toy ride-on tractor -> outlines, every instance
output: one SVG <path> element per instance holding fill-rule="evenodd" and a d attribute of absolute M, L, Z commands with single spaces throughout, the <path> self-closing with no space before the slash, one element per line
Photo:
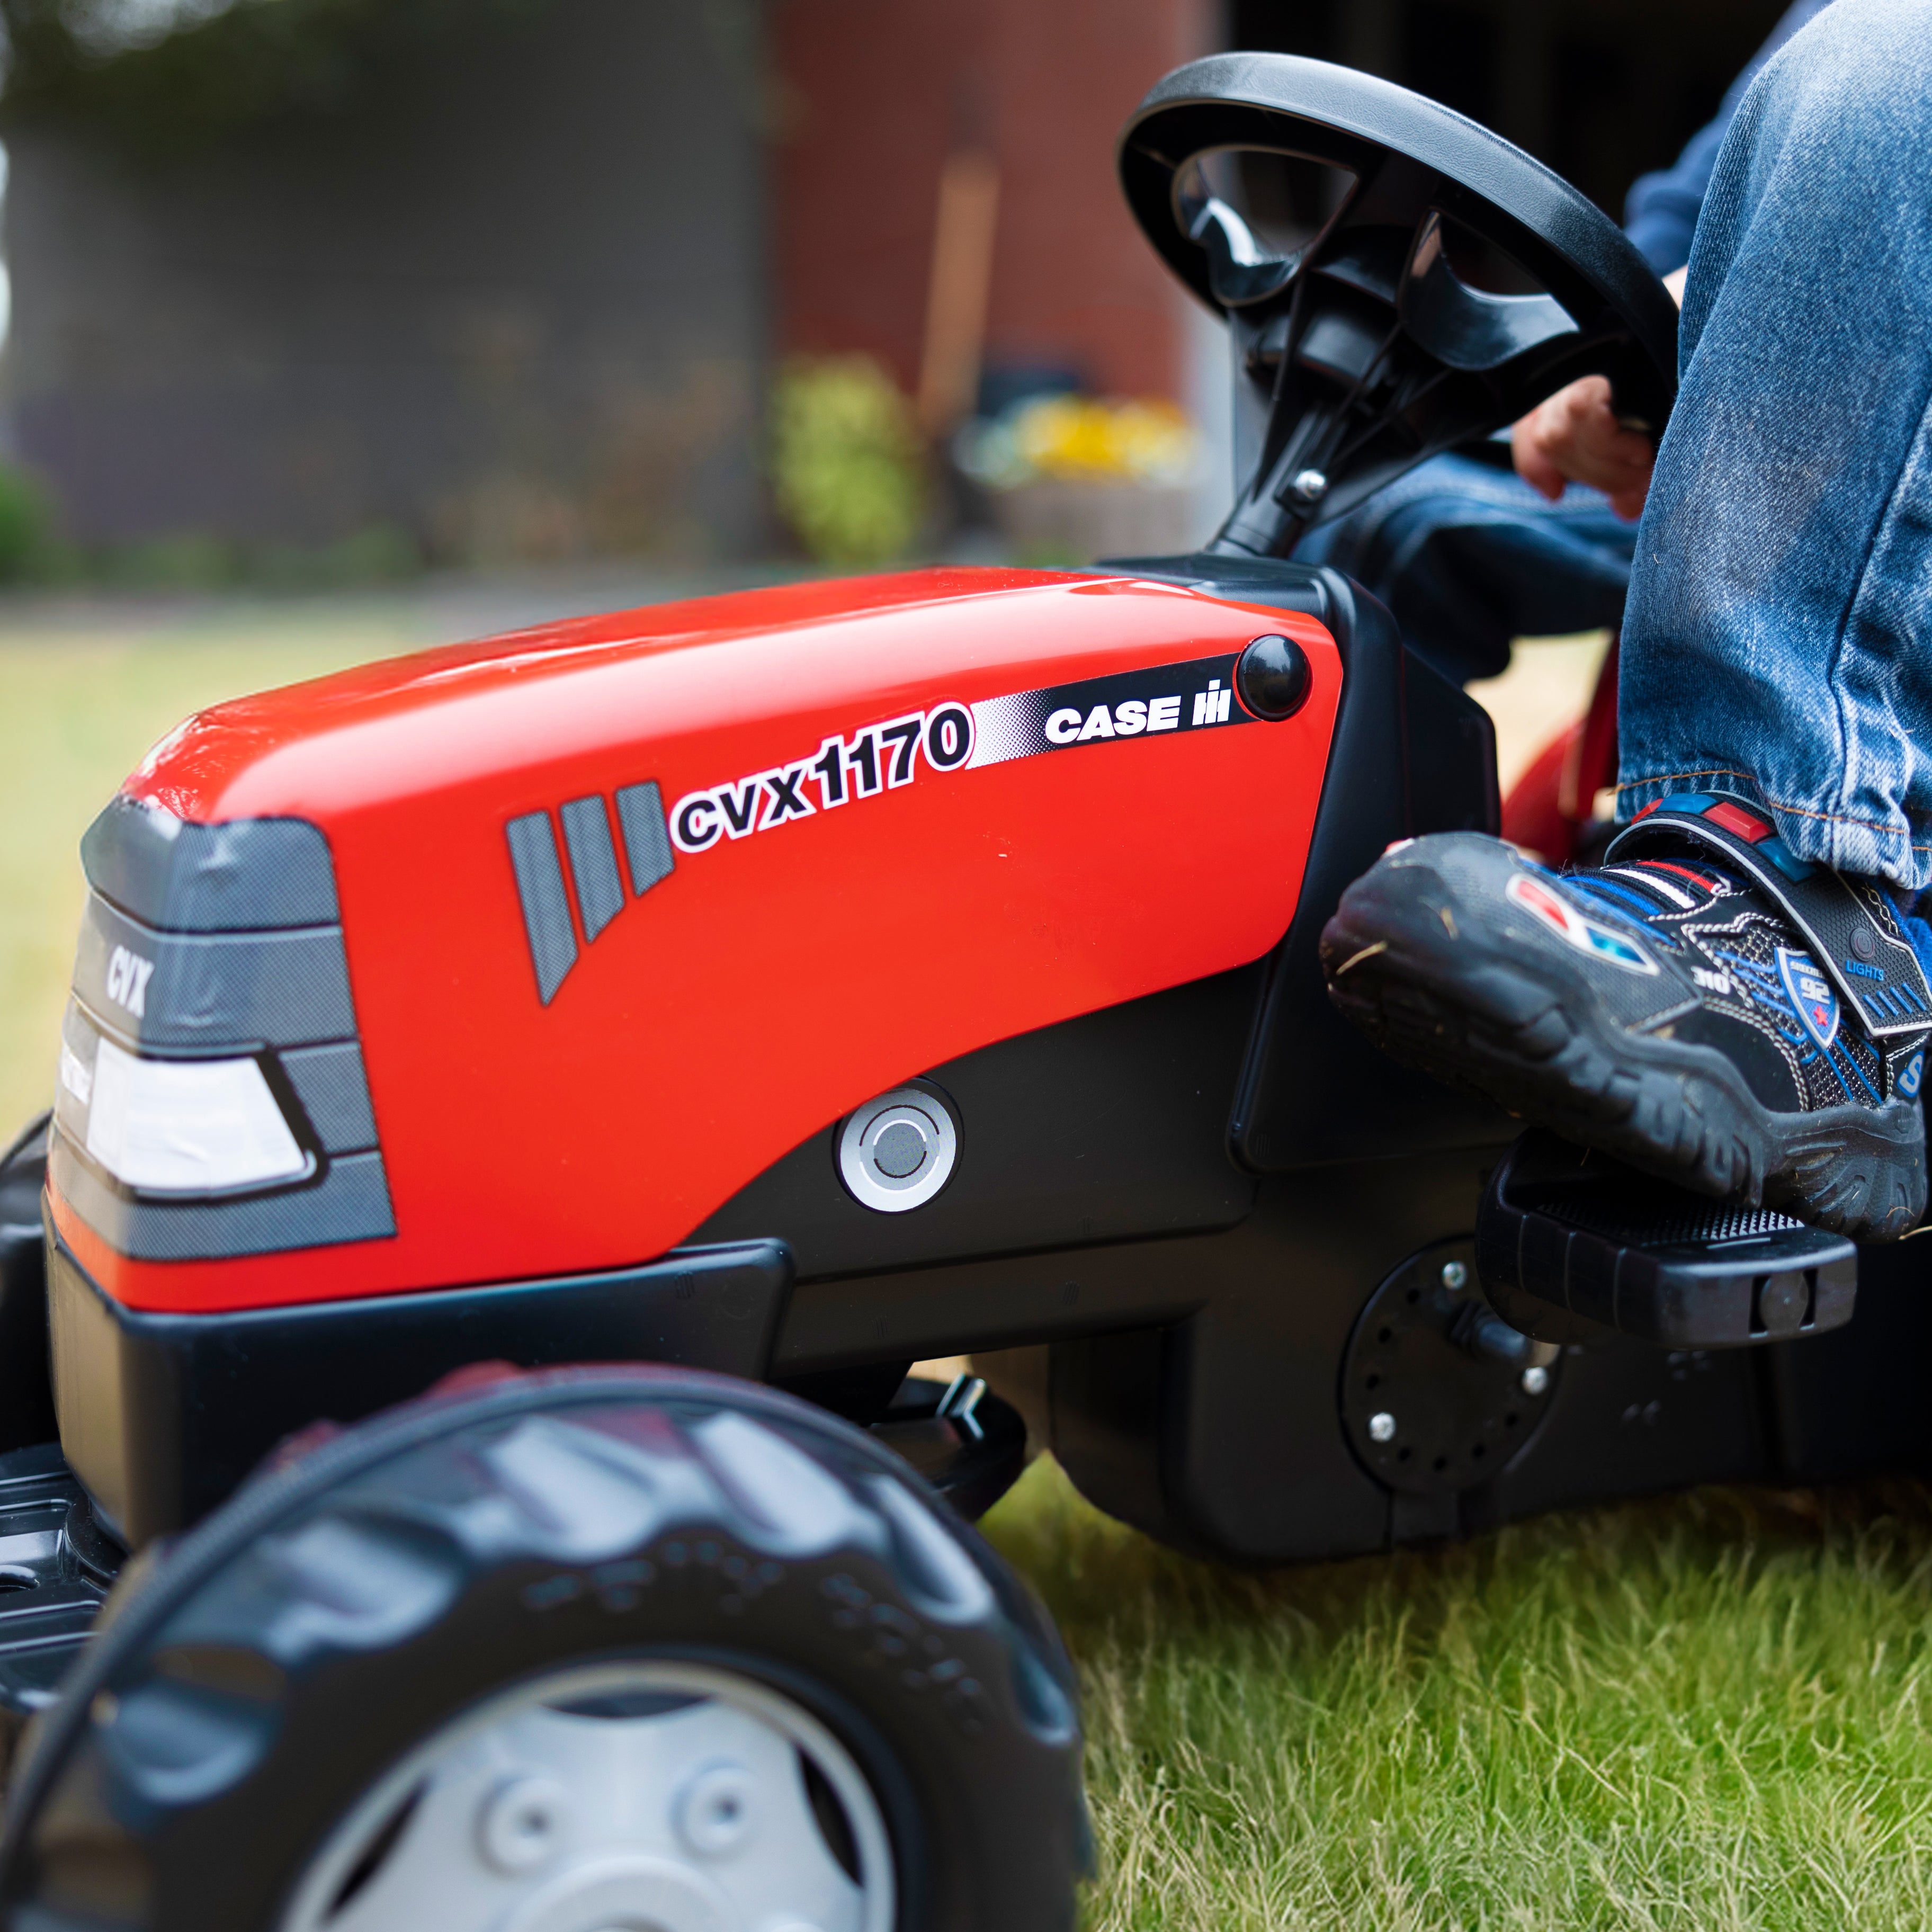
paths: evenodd
<path fill-rule="evenodd" d="M 950 569 L 712 598 L 438 651 L 215 708 L 158 745 L 86 834 L 87 899 L 52 1114 L 14 1150 L 0 1182 L 0 1705 L 10 1751 L 0 1918 L 20 1932 L 164 1928 L 194 1932 L 1011 1932 L 1067 1926 L 1088 1852 L 1072 1673 L 1046 1616 L 968 1524 L 1018 1473 L 1027 1423 L 1095 1504 L 1183 1549 L 1253 1564 L 1376 1551 L 1574 1502 L 1715 1478 L 1813 1478 L 1910 1454 L 1922 1317 L 1900 1264 L 1774 1214 L 1736 1211 L 1637 1179 L 1384 1060 L 1329 1006 L 1316 942 L 1341 892 L 1395 839 L 1499 824 L 1492 734 L 1480 708 L 1406 652 L 1387 614 L 1340 576 L 1286 561 L 1298 538 L 1430 454 L 1486 436 L 1575 376 L 1608 375 L 1623 412 L 1660 429 L 1673 394 L 1671 301 L 1609 221 L 1547 170 L 1472 123 L 1390 85 L 1305 60 L 1238 55 L 1195 63 L 1157 86 L 1124 135 L 1122 182 L 1148 237 L 1232 333 L 1244 487 L 1206 551 L 1070 572 Z M 967 1351 L 985 1380 L 908 1382 L 910 1363 Z"/>

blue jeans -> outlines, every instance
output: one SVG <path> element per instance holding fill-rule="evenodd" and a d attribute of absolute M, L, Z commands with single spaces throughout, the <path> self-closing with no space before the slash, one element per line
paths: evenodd
<path fill-rule="evenodd" d="M 1514 475 L 1500 449 L 1498 464 L 1455 454 L 1435 458 L 1390 485 L 1348 517 L 1311 532 L 1295 550 L 1297 561 L 1332 565 L 1356 579 L 1390 608 L 1409 646 L 1456 682 L 1498 674 L 1507 667 L 1514 638 L 1569 634 L 1618 624 L 1622 613 L 1637 526 L 1618 520 L 1599 492 L 1574 485 L 1552 506 Z"/>
<path fill-rule="evenodd" d="M 1840 870 L 1878 875 L 1916 892 L 1932 884 L 1932 0 L 1836 0 L 1772 58 L 1744 99 L 1720 156 L 1695 236 L 1680 343 L 1681 394 L 1664 438 L 1640 534 L 1622 644 L 1620 818 L 1672 791 L 1727 791 L 1759 802 L 1797 854 Z"/>

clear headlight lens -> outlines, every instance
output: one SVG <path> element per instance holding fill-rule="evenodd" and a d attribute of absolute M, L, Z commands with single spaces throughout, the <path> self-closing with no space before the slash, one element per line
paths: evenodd
<path fill-rule="evenodd" d="M 211 1192 L 289 1179 L 304 1173 L 308 1162 L 254 1059 L 173 1062 L 137 1058 L 104 1038 L 99 1045 L 87 1092 L 76 1090 L 75 1077 L 88 1071 L 64 1052 L 61 1078 L 88 1106 L 86 1150 L 100 1165 L 128 1186 L 154 1192 Z"/>

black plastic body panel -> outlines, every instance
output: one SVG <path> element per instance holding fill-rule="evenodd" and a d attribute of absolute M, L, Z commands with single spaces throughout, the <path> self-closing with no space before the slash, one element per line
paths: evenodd
<path fill-rule="evenodd" d="M 0 1780 L 6 1778 L 28 1719 L 55 1702 L 61 1680 L 83 1648 L 124 1552 L 107 1541 L 93 1524 L 87 1500 L 52 1441 L 0 1454 L 0 1573 L 7 1586 L 0 1593 Z"/>
<path fill-rule="evenodd" d="M 650 1266 L 614 1273 L 225 1315 L 163 1316 L 123 1309 L 100 1292 L 49 1226 L 47 1299 L 61 1442 L 71 1465 L 114 1531 L 136 1546 L 190 1524 L 224 1500 L 279 1441 L 316 1421 L 346 1423 L 418 1395 L 452 1370 L 488 1360 L 530 1366 L 603 1361 L 659 1361 L 764 1379 L 792 1275 L 788 1252 L 776 1241 L 680 1250 Z"/>
<path fill-rule="evenodd" d="M 778 1230 L 794 1253 L 800 1280 L 1231 1226 L 1250 1210 L 1256 1183 L 1228 1160 L 1225 1124 L 1263 978 L 1258 964 L 1183 986 L 989 1046 L 932 1070 L 928 1076 L 954 1102 L 960 1120 L 958 1164 L 943 1191 L 925 1206 L 904 1214 L 882 1214 L 860 1205 L 841 1185 L 836 1168 L 836 1126 L 816 1134 L 760 1176 L 692 1234 L 695 1244 L 751 1239 Z"/>
<path fill-rule="evenodd" d="M 1456 748 L 1441 735 L 1445 682 L 1402 650 L 1393 620 L 1382 607 L 1336 572 L 1317 572 L 1329 604 L 1325 620 L 1343 652 L 1346 682 L 1295 920 L 1276 952 L 1230 1128 L 1232 1145 L 1246 1164 L 1262 1172 L 1495 1142 L 1508 1133 L 1502 1111 L 1390 1061 L 1335 1012 L 1328 1000 L 1318 952 L 1320 932 L 1346 889 L 1395 840 L 1440 830 L 1495 828 L 1442 821 L 1466 818 L 1472 784 L 1443 787 L 1441 766 Z M 1412 758 L 1405 690 L 1412 679 L 1428 695 L 1416 742 L 1427 758 Z M 1486 752 L 1488 796 L 1494 796 L 1492 740 L 1479 728 L 1466 741 Z"/>
<path fill-rule="evenodd" d="M 1053 1449 L 1082 1490 L 1101 1508 L 1180 1546 L 1252 1562 L 1339 1556 L 1383 1547 L 1390 1536 L 1390 1498 L 1351 1455 L 1340 1424 L 1336 1376 L 1358 1311 L 1378 1282 L 1418 1247 L 1470 1228 L 1493 1150 L 1369 1164 L 1264 1181 L 1254 1213 L 1226 1232 L 801 1286 L 794 1294 L 773 1364 L 779 1376 L 856 1361 L 874 1352 L 922 1355 L 1052 1342 Z"/>
<path fill-rule="evenodd" d="M 1932 1438 L 1916 1390 L 1932 1342 L 1932 1257 L 1913 1243 L 1862 1250 L 1858 1318 L 1834 1333 L 1745 1351 L 1670 1351 L 1623 1336 L 1565 1352 L 1548 1418 L 1523 1451 L 1488 1481 L 1439 1498 L 1400 1496 L 1369 1477 L 1348 1449 L 1337 1382 L 1351 1330 L 1378 1284 L 1417 1251 L 1447 1242 L 1466 1255 L 1486 1166 L 1501 1148 L 1270 1179 L 1249 1221 L 1222 1235 L 801 1288 L 788 1320 L 778 1361 L 801 1360 L 811 1349 L 856 1350 L 870 1325 L 886 1324 L 904 1343 L 970 1346 L 996 1389 L 1030 1382 L 1029 1420 L 1085 1495 L 1102 1509 L 1193 1552 L 1258 1563 L 1312 1560 L 1473 1533 L 1543 1510 L 1714 1482 L 1808 1483 L 1932 1466 Z M 1051 1345 L 1002 1358 L 983 1353 L 1007 1340 Z"/>
<path fill-rule="evenodd" d="M 40 1217 L 40 1196 L 45 1173 L 48 1122 L 43 1118 L 20 1137 L 0 1168 L 0 1453 L 46 1442 L 56 1433 L 49 1363 L 45 1282 L 45 1246 Z"/>
<path fill-rule="evenodd" d="M 1772 1345 L 1737 1358 L 1755 1370 L 1762 1410 L 1766 1473 L 1772 1480 L 1819 1483 L 1840 1480 L 1876 1468 L 1932 1470 L 1932 1438 L 1924 1396 L 1925 1368 L 1932 1352 L 1932 1241 L 1909 1240 L 1859 1250 L 1857 1312 L 1846 1327 L 1809 1340 Z"/>
<path fill-rule="evenodd" d="M 1512 1472 L 1496 1497 L 1466 1504 L 1463 1528 L 1542 1509 L 1717 1480 L 1819 1484 L 1880 1472 L 1924 1472 L 1932 1466 L 1932 1442 L 1922 1399 L 1924 1364 L 1932 1354 L 1932 1259 L 1922 1242 L 1906 1241 L 1859 1250 L 1858 1313 L 1847 1326 L 1819 1336 L 1720 1352 L 1666 1352 L 1636 1340 L 1585 1348 L 1567 1360 L 1564 1394 L 1534 1456 Z"/>
<path fill-rule="evenodd" d="M 1331 1009 L 1318 956 L 1319 934 L 1344 891 L 1396 839 L 1450 830 L 1497 830 L 1500 820 L 1492 728 L 1480 707 L 1405 648 L 1386 608 L 1337 572 L 1287 563 L 1199 556 L 1129 560 L 1120 567 L 1233 600 L 1301 610 L 1319 618 L 1335 638 L 1345 668 L 1340 707 L 1298 908 L 1288 933 L 1270 958 L 1268 978 L 1232 1114 L 1230 1143 L 1243 1165 L 1260 1174 L 1505 1141 L 1511 1132 L 1501 1110 L 1390 1061 Z"/>
<path fill-rule="evenodd" d="M 1352 1330 L 1378 1285 L 1420 1252 L 1468 1239 L 1497 1147 L 1328 1168 L 1263 1180 L 1254 1210 L 1231 1228 L 810 1281 L 790 1290 L 787 1250 L 776 1241 L 685 1252 L 623 1274 L 221 1317 L 148 1317 L 113 1308 L 58 1251 L 52 1292 L 66 1448 L 106 1519 L 137 1540 L 190 1521 L 223 1499 L 280 1438 L 316 1420 L 347 1420 L 416 1394 L 442 1372 L 476 1360 L 673 1360 L 800 1386 L 922 1356 L 1039 1347 L 1043 1400 L 1028 1413 L 1083 1491 L 1101 1507 L 1183 1549 L 1254 1563 L 1326 1558 L 1473 1531 L 1544 1509 L 1708 1481 L 1828 1480 L 1931 1460 L 1917 1388 L 1932 1340 L 1932 1258 L 1915 1244 L 1864 1251 L 1858 1320 L 1821 1338 L 1727 1353 L 1668 1352 L 1623 1337 L 1568 1353 L 1549 1419 L 1525 1451 L 1490 1482 L 1442 1498 L 1396 1496 L 1362 1468 L 1346 1437 L 1337 1379 Z"/>
<path fill-rule="evenodd" d="M 1401 656 L 1405 819 L 1410 836 L 1435 832 L 1469 830 L 1495 833 L 1500 830 L 1502 812 L 1493 724 L 1481 706 L 1429 663 L 1405 646 Z"/>
<path fill-rule="evenodd" d="M 1363 1471 L 1344 1435 L 1337 1376 L 1356 1319 L 1381 1282 L 1420 1250 L 1468 1238 L 1497 1147 L 1331 1168 L 1265 1180 L 1254 1214 L 1222 1233 L 800 1286 L 793 1297 L 773 1364 L 780 1377 L 896 1350 L 902 1356 L 1048 1343 L 1045 1436 L 1078 1487 L 1100 1508 L 1180 1548 L 1258 1564 L 1334 1558 L 1460 1533 L 1567 1502 L 1774 1473 L 1766 1448 L 1778 1435 L 1748 1356 L 1678 1356 L 1627 1341 L 1568 1358 L 1551 1416 L 1523 1455 L 1486 1485 L 1439 1499 L 1397 1496 Z"/>

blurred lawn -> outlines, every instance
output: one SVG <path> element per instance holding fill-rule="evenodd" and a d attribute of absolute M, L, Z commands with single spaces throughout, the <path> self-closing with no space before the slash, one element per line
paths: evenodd
<path fill-rule="evenodd" d="M 346 603 L 339 607 L 214 607 L 178 617 L 135 607 L 0 613 L 0 1145 L 51 1100 L 59 1018 L 64 1003 L 84 889 L 76 850 L 80 835 L 151 743 L 196 709 L 231 696 L 322 674 L 359 661 L 415 647 L 423 640 L 408 608 Z"/>

